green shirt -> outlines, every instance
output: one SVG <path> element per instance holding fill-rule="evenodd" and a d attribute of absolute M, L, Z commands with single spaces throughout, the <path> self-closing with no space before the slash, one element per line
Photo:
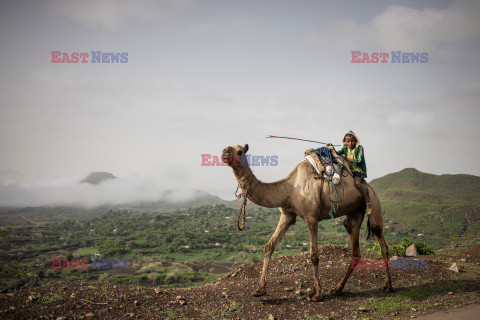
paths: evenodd
<path fill-rule="evenodd" d="M 367 172 L 363 146 L 359 145 L 353 149 L 353 154 L 354 152 L 353 167 L 351 163 L 349 163 L 349 164 L 353 172 L 354 171 L 359 171 L 363 174 L 363 178 L 367 178 Z M 336 149 L 336 153 L 339 155 L 345 154 L 347 157 L 348 153 L 348 147 L 344 146 L 343 146 L 341 150 L 337 151 Z M 360 170 L 355 170 L 358 169 Z"/>

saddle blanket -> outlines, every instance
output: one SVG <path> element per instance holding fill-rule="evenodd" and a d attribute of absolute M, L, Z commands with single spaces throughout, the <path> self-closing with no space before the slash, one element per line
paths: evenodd
<path fill-rule="evenodd" d="M 325 170 L 323 173 L 323 177 L 327 179 L 332 181 L 335 185 L 340 184 L 341 180 L 340 176 L 341 170 L 340 166 L 337 164 L 333 164 L 333 166 L 331 165 L 327 165 L 325 166 Z M 304 157 L 312 166 L 319 175 L 322 174 L 315 161 L 311 155 L 308 155 Z"/>

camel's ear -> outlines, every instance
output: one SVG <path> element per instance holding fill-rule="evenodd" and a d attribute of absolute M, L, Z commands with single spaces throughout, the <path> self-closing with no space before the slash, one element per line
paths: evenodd
<path fill-rule="evenodd" d="M 244 147 L 244 153 L 246 154 L 249 148 L 248 144 L 245 144 Z"/>

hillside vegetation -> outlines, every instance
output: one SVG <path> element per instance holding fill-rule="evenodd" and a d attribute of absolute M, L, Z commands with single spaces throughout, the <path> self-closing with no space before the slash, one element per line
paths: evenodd
<path fill-rule="evenodd" d="M 235 228 L 239 202 L 229 202 L 198 191 L 194 197 L 186 202 L 170 202 L 166 201 L 131 204 L 115 208 L 102 207 L 90 210 L 78 208 L 0 208 L 0 220 L 6 233 L 0 240 L 0 290 L 14 290 L 24 286 L 38 284 L 53 278 L 80 279 L 98 279 L 119 283 L 138 283 L 148 285 L 174 285 L 191 286 L 206 282 L 224 273 L 235 264 L 251 264 L 263 260 L 263 247 L 275 230 L 280 214 L 278 210 L 258 207 L 249 202 L 247 212 L 247 227 L 242 233 Z M 379 196 L 384 210 L 385 237 L 390 244 L 399 244 L 404 237 L 416 242 L 426 242 L 427 246 L 435 251 L 454 245 L 471 245 L 477 243 L 480 235 L 480 177 L 465 175 L 435 175 L 423 173 L 413 169 L 407 169 L 388 175 L 371 182 Z M 52 270 L 51 257 L 89 259 L 98 252 L 103 258 L 130 259 L 129 270 L 120 272 L 66 269 Z M 296 255 L 309 249 L 309 239 L 307 229 L 302 220 L 298 219 L 297 223 L 290 228 L 278 246 L 274 256 Z M 324 220 L 319 223 L 319 243 L 349 246 L 349 237 L 342 224 L 344 217 L 333 220 Z M 375 239 L 366 243 L 363 236 L 360 243 L 362 250 L 373 247 Z"/>
<path fill-rule="evenodd" d="M 462 174 L 454 175 L 437 175 L 424 173 L 412 168 L 408 168 L 371 181 L 370 183 L 376 191 L 381 201 L 384 212 L 384 220 L 388 228 L 386 233 L 423 234 L 426 240 L 436 247 L 443 246 L 449 243 L 478 238 L 480 234 L 480 177 Z"/>

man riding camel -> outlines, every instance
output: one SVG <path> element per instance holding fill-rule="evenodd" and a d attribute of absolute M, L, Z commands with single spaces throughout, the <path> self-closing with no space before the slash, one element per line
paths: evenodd
<path fill-rule="evenodd" d="M 363 146 L 360 145 L 360 141 L 356 135 L 351 130 L 346 133 L 343 139 L 343 147 L 339 151 L 335 150 L 332 144 L 328 142 L 327 147 L 336 151 L 336 153 L 347 161 L 352 172 L 354 179 L 354 183 L 357 188 L 362 194 L 365 200 L 366 206 L 366 213 L 370 214 L 372 209 L 371 208 L 370 199 L 368 194 L 368 190 L 364 183 L 364 180 L 367 176 L 367 172 Z"/>

